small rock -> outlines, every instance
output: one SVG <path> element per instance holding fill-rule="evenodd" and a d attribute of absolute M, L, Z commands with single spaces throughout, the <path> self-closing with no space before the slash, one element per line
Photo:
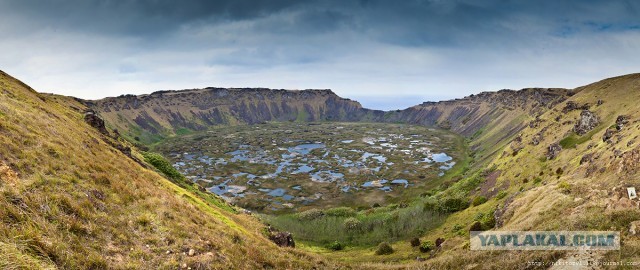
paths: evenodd
<path fill-rule="evenodd" d="M 188 254 L 188 256 L 194 256 L 196 252 L 194 249 L 189 249 Z"/>

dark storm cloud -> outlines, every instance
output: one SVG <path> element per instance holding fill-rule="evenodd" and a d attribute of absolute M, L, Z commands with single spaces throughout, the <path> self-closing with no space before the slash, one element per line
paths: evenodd
<path fill-rule="evenodd" d="M 640 56 L 636 52 L 640 42 L 640 1 L 610 0 L 527 1 L 491 0 L 312 0 L 254 0 L 180 1 L 166 0 L 0 0 L 0 50 L 12 52 L 0 55 L 1 68 L 35 84 L 36 88 L 85 97 L 98 97 L 129 92 L 147 92 L 157 89 L 215 86 L 258 86 L 282 88 L 331 88 L 346 96 L 369 96 L 371 104 L 378 105 L 386 100 L 399 104 L 397 99 L 387 99 L 383 96 L 396 95 L 437 99 L 457 97 L 479 91 L 530 86 L 574 86 L 607 76 L 636 71 Z"/>
<path fill-rule="evenodd" d="M 3 13 L 22 14 L 34 28 L 49 27 L 55 29 L 96 32 L 115 35 L 132 35 L 148 38 L 174 31 L 184 25 L 217 24 L 238 21 L 250 21 L 276 14 L 293 14 L 289 21 L 259 25 L 253 29 L 261 33 L 307 35 L 333 31 L 344 27 L 379 41 L 406 46 L 466 46 L 469 42 L 490 43 L 508 38 L 525 37 L 537 28 L 561 36 L 587 31 L 623 31 L 639 27 L 638 17 L 640 6 L 638 1 L 516 1 L 492 0 L 412 0 L 400 1 L 378 0 L 317 0 L 313 1 L 279 0 L 230 0 L 200 1 L 148 0 L 2 0 L 0 4 Z M 512 26 L 524 23 L 522 19 L 531 24 L 529 29 L 517 28 Z"/>
<path fill-rule="evenodd" d="M 187 0 L 183 1 L 167 0 L 53 0 L 49 1 L 33 0 L 6 0 L 0 2 L 0 6 L 3 10 L 23 15 L 52 27 L 78 29 L 90 31 L 103 31 L 107 33 L 136 34 L 151 34 L 173 30 L 182 24 L 200 21 L 208 21 L 241 20 L 254 18 L 277 12 L 285 8 L 295 7 L 298 1 L 292 0 L 236 1 L 232 0 L 200 1 Z"/>

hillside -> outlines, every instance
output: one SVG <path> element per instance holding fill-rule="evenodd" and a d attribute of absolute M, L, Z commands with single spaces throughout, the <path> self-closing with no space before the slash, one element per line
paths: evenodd
<path fill-rule="evenodd" d="M 525 264 L 529 261 L 571 260 L 576 256 L 593 261 L 639 261 L 640 243 L 631 227 L 640 224 L 640 211 L 637 202 L 626 198 L 626 187 L 640 187 L 640 94 L 640 73 L 607 79 L 571 90 L 535 88 L 482 93 L 450 101 L 424 103 L 401 111 L 385 112 L 364 109 L 356 102 L 340 98 L 328 90 L 294 91 L 259 89 L 206 89 L 156 92 L 150 95 L 128 96 L 92 101 L 38 93 L 4 73 L 0 73 L 0 139 L 5 146 L 0 151 L 0 269 L 16 265 L 25 268 L 175 268 L 186 264 L 193 268 L 337 268 L 341 266 L 392 269 L 399 268 L 456 269 L 463 265 L 470 269 L 547 268 Z M 361 247 L 334 251 L 321 247 L 300 245 L 298 249 L 280 248 L 263 236 L 263 225 L 253 217 L 192 186 L 155 172 L 130 142 L 149 144 L 168 137 L 219 125 L 257 124 L 266 121 L 331 121 L 401 122 L 443 128 L 464 136 L 473 153 L 461 168 L 446 175 L 438 186 L 425 192 L 405 209 L 428 209 L 444 202 L 460 202 L 462 206 L 442 214 L 436 228 L 419 235 L 420 241 L 444 240 L 441 247 L 423 254 L 406 241 L 391 243 L 395 252 L 389 255 L 375 255 L 375 248 Z M 476 252 L 468 250 L 469 232 L 473 227 L 488 230 L 612 230 L 622 233 L 621 251 L 581 254 L 567 251 L 523 252 L 510 251 Z M 396 204 L 361 210 L 365 213 L 399 208 Z M 105 118 L 107 129 L 102 128 L 95 115 Z"/>
<path fill-rule="evenodd" d="M 203 129 L 216 125 L 256 124 L 268 121 L 300 121 L 304 122 L 321 121 L 358 121 L 365 120 L 374 121 L 380 119 L 384 112 L 365 109 L 357 102 L 339 97 L 329 90 L 305 90 L 299 91 L 256 88 L 247 89 L 207 88 L 179 91 L 160 91 L 147 95 L 129 95 L 84 102 L 98 112 L 114 129 L 118 129 L 125 137 L 146 143 L 155 142 L 165 137 Z"/>
<path fill-rule="evenodd" d="M 640 218 L 640 213 L 637 202 L 627 199 L 626 187 L 639 187 L 640 165 L 640 110 L 636 102 L 640 96 L 640 74 L 633 74 L 604 80 L 575 89 L 573 95 L 542 113 L 503 147 L 487 166 L 490 172 L 469 196 L 489 196 L 494 198 L 486 203 L 451 215 L 441 228 L 428 234 L 427 238 L 441 237 L 457 239 L 458 247 L 453 247 L 427 265 L 434 268 L 449 267 L 463 262 L 478 268 L 489 268 L 485 261 L 508 260 L 514 262 L 537 261 L 576 260 L 629 262 L 638 261 L 640 252 L 640 242 L 632 229 Z M 459 237 L 451 227 L 455 224 L 472 224 L 478 214 L 488 211 L 494 216 L 496 230 L 605 230 L 620 231 L 622 238 L 621 251 L 584 253 L 574 252 L 502 252 L 486 253 L 470 252 L 463 246 L 468 236 Z M 492 190 L 501 190 L 504 194 L 491 195 Z"/>
<path fill-rule="evenodd" d="M 421 125 L 432 126 L 448 129 L 469 139 L 471 149 L 477 153 L 476 161 L 483 165 L 523 129 L 540 115 L 572 95 L 572 90 L 560 89 L 527 88 L 518 91 L 510 90 L 502 90 L 495 92 L 484 92 L 460 99 L 438 102 L 425 102 L 398 112 L 388 112 L 387 120 Z"/>
<path fill-rule="evenodd" d="M 180 91 L 160 91 L 147 95 L 125 95 L 117 97 L 84 102 L 103 117 L 111 127 L 118 130 L 127 138 L 147 144 L 152 143 L 167 137 L 199 130 L 218 125 L 256 124 L 268 121 L 298 121 L 303 122 L 326 121 L 379 122 L 405 123 L 439 127 L 453 131 L 472 140 L 472 149 L 478 153 L 479 160 L 483 164 L 517 134 L 539 115 L 571 95 L 571 91 L 566 89 L 549 89 L 531 88 L 518 91 L 510 90 L 503 90 L 496 92 L 485 92 L 460 99 L 438 102 L 427 102 L 403 110 L 385 112 L 362 108 L 358 102 L 341 98 L 329 90 L 311 90 L 295 91 L 287 90 L 206 88 Z"/>
<path fill-rule="evenodd" d="M 5 269 L 107 269 L 172 269 L 187 267 L 194 269 L 217 268 L 225 269 L 290 268 L 308 268 L 327 264 L 314 256 L 288 248 L 279 248 L 262 235 L 263 226 L 250 215 L 240 213 L 213 197 L 195 193 L 171 182 L 142 163 L 140 154 L 112 131 L 96 129 L 85 122 L 85 117 L 96 122 L 101 122 L 83 113 L 88 109 L 73 98 L 37 93 L 28 86 L 0 71 L 0 145 L 0 215 L 0 268 Z"/>

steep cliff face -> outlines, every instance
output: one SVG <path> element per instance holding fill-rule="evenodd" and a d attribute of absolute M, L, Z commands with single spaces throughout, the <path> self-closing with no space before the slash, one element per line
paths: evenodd
<path fill-rule="evenodd" d="M 299 91 L 263 89 L 248 89 L 206 88 L 202 89 L 175 91 L 162 91 L 140 96 L 128 95 L 85 102 L 100 114 L 113 127 L 128 137 L 146 142 L 190 130 L 202 130 L 214 125 L 257 124 L 267 121 L 359 121 L 364 120 L 375 121 L 383 118 L 384 112 L 365 109 L 357 102 L 339 97 L 329 90 L 307 90 Z"/>
<path fill-rule="evenodd" d="M 540 115 L 572 95 L 575 91 L 565 89 L 530 88 L 517 91 L 513 90 L 502 90 L 495 92 L 485 92 L 460 99 L 438 102 L 428 102 L 397 112 L 389 112 L 385 121 L 402 122 L 430 126 L 435 126 L 453 131 L 466 137 L 471 140 L 471 148 L 479 153 L 483 157 L 487 158 L 503 147 L 524 128 L 535 121 L 536 117 Z"/>

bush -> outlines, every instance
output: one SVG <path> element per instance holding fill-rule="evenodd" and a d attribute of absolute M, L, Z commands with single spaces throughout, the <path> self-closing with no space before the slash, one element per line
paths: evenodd
<path fill-rule="evenodd" d="M 500 200 L 501 199 L 505 197 L 506 197 L 507 193 L 506 191 L 502 190 L 503 191 L 499 191 L 496 196 L 496 199 Z"/>
<path fill-rule="evenodd" d="M 362 223 L 361 221 L 356 218 L 352 217 L 348 218 L 343 222 L 343 224 L 345 229 L 349 231 L 357 230 L 361 227 Z"/>
<path fill-rule="evenodd" d="M 170 163 L 169 161 L 165 159 L 162 155 L 155 153 L 147 152 L 143 152 L 142 154 L 146 162 L 150 164 L 171 179 L 176 180 L 180 180 L 184 178 Z"/>
<path fill-rule="evenodd" d="M 478 213 L 474 218 L 474 224 L 472 224 L 472 229 L 471 227 L 470 231 L 482 231 L 491 229 L 496 226 L 495 225 L 495 218 L 493 212 L 488 212 L 490 213 Z M 476 223 L 476 222 L 480 224 L 476 224 Z"/>
<path fill-rule="evenodd" d="M 559 183 L 558 186 L 562 193 L 567 194 L 571 193 L 571 186 L 567 182 L 563 181 Z"/>
<path fill-rule="evenodd" d="M 444 199 L 439 202 L 438 209 L 440 212 L 451 213 L 459 211 L 466 209 L 469 205 L 468 201 L 462 198 L 447 198 L 445 199 Z"/>
<path fill-rule="evenodd" d="M 313 220 L 321 217 L 324 216 L 324 212 L 320 210 L 316 209 L 311 209 L 298 213 L 297 215 L 299 220 Z"/>
<path fill-rule="evenodd" d="M 537 184 L 543 181 L 542 180 L 540 177 L 535 177 L 533 183 L 535 184 Z M 541 176 L 543 173 L 544 172 L 541 172 Z"/>
<path fill-rule="evenodd" d="M 394 251 L 391 245 L 387 242 L 383 242 L 379 244 L 375 253 L 377 255 L 385 255 L 392 254 Z"/>
<path fill-rule="evenodd" d="M 474 197 L 474 199 L 472 201 L 472 206 L 477 206 L 482 204 L 486 202 L 487 200 L 487 198 L 483 196 L 476 196 L 478 197 Z"/>
<path fill-rule="evenodd" d="M 329 216 L 342 217 L 352 217 L 356 215 L 356 211 L 353 209 L 349 207 L 336 207 L 338 208 L 334 208 L 328 209 L 324 211 L 325 215 Z"/>
<path fill-rule="evenodd" d="M 413 248 L 414 247 L 420 246 L 421 242 L 419 238 L 415 237 L 410 240 L 410 243 Z"/>
<path fill-rule="evenodd" d="M 343 250 L 344 249 L 344 245 L 338 241 L 337 240 L 330 244 L 329 244 L 328 248 L 335 251 Z"/>
<path fill-rule="evenodd" d="M 425 241 L 420 245 L 419 250 L 424 253 L 428 252 L 432 250 L 434 246 L 432 242 L 430 241 Z"/>

